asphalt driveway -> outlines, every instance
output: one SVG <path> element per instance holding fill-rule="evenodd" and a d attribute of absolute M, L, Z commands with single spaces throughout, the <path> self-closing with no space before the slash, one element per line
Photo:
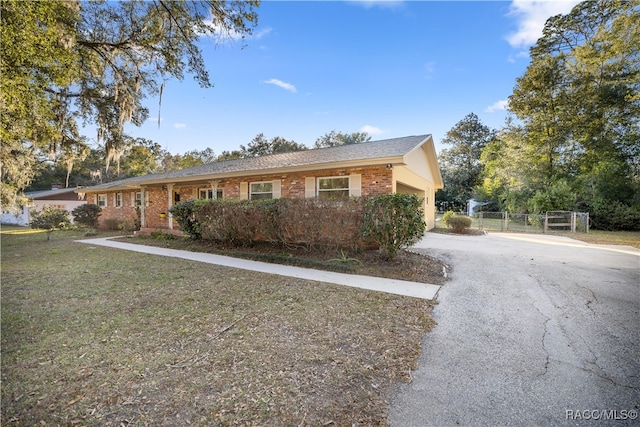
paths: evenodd
<path fill-rule="evenodd" d="M 640 250 L 631 247 L 591 245 L 564 237 L 497 233 L 484 236 L 454 236 L 429 233 L 415 249 L 446 261 L 451 267 L 451 278 L 438 293 L 439 305 L 433 310 L 438 326 L 423 340 L 423 352 L 411 384 L 400 386 L 392 398 L 389 419 L 391 426 L 491 426 L 604 425 L 639 425 L 640 397 Z"/>

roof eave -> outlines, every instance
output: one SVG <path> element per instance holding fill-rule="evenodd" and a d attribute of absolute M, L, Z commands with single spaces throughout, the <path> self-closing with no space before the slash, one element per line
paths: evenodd
<path fill-rule="evenodd" d="M 207 181 L 211 180 L 268 175 L 273 175 L 290 173 L 307 172 L 321 170 L 347 168 L 355 168 L 389 164 L 396 165 L 404 164 L 403 156 L 390 156 L 381 158 L 335 162 L 285 167 L 259 169 L 248 171 L 239 171 L 224 173 L 216 173 L 179 177 L 150 180 L 145 181 L 140 185 L 150 185 L 176 183 L 184 183 L 198 181 Z"/>

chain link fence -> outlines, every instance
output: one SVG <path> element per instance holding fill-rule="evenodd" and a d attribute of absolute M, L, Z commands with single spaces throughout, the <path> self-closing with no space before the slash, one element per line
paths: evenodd
<path fill-rule="evenodd" d="M 544 214 L 524 214 L 505 212 L 477 212 L 472 218 L 472 228 L 488 231 L 503 231 L 531 233 L 572 232 L 588 233 L 589 229 L 589 214 L 581 212 L 559 211 L 551 211 Z"/>

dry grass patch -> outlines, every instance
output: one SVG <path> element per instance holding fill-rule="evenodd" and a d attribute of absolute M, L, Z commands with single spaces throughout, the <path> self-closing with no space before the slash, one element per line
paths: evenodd
<path fill-rule="evenodd" d="M 79 232 L 56 232 L 49 243 L 38 233 L 2 235 L 2 425 L 304 425 L 386 425 L 387 396 L 393 384 L 409 380 L 418 358 L 421 338 L 434 325 L 428 301 L 263 274 L 76 243 Z"/>

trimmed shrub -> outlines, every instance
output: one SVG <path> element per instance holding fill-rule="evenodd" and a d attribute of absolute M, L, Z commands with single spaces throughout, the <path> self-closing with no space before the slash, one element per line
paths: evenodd
<path fill-rule="evenodd" d="M 444 225 L 448 228 L 450 227 L 450 220 L 454 215 L 455 217 L 455 212 L 451 210 L 449 210 L 443 214 L 442 221 Z"/>
<path fill-rule="evenodd" d="M 341 248 L 348 248 L 356 250 L 362 245 L 362 230 L 365 200 L 361 198 L 353 198 L 337 201 L 295 198 L 297 199 L 279 199 L 276 207 L 275 218 L 278 242 L 289 244 L 300 244 L 310 248 L 314 247 L 326 250 L 335 250 Z"/>
<path fill-rule="evenodd" d="M 101 209 L 98 205 L 92 204 L 84 204 L 76 207 L 71 213 L 73 215 L 75 223 L 94 229 L 98 227 L 98 219 L 101 214 Z"/>
<path fill-rule="evenodd" d="M 472 218 L 465 216 L 459 216 L 455 215 L 450 217 L 448 222 L 451 229 L 456 233 L 462 234 L 467 232 L 470 227 L 472 222 Z"/>
<path fill-rule="evenodd" d="M 363 236 L 372 238 L 378 244 L 381 251 L 388 259 L 394 259 L 401 248 L 407 247 L 415 243 L 423 236 L 426 226 L 422 204 L 422 199 L 412 194 L 397 194 L 379 195 L 367 200 L 364 213 Z"/>
<path fill-rule="evenodd" d="M 192 237 L 232 244 L 250 245 L 258 241 L 266 241 L 287 244 L 303 245 L 308 248 L 332 249 L 347 248 L 357 250 L 364 242 L 361 234 L 364 214 L 364 200 L 360 198 L 338 201 L 323 201 L 315 199 L 281 198 L 265 200 L 209 200 L 187 201 L 174 206 L 171 211 L 183 231 Z"/>

